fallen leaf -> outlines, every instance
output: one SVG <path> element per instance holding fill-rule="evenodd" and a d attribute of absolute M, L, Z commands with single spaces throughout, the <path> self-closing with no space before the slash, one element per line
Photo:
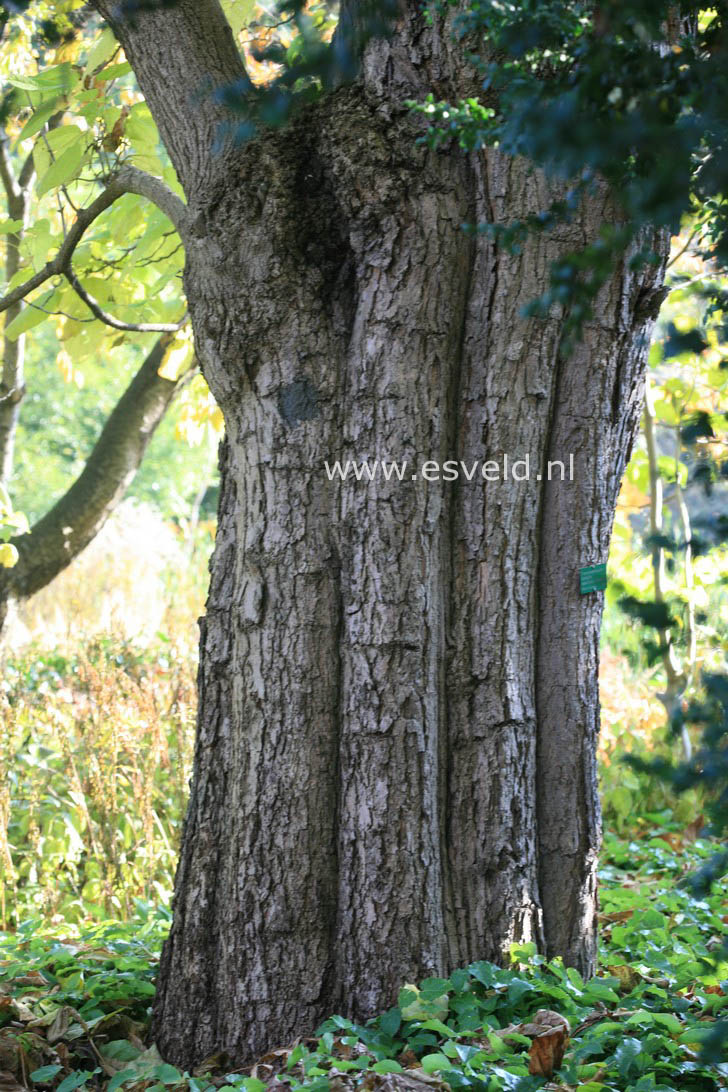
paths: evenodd
<path fill-rule="evenodd" d="M 684 838 L 686 841 L 693 842 L 696 840 L 706 824 L 704 815 L 700 814 L 686 827 L 683 833 Z"/>
<path fill-rule="evenodd" d="M 514 1029 L 524 1035 L 531 1037 L 537 1036 L 556 1029 L 561 1029 L 567 1037 L 570 1033 L 570 1027 L 567 1019 L 562 1015 L 552 1010 L 541 1009 L 535 1012 L 530 1021 L 520 1024 Z"/>
<path fill-rule="evenodd" d="M 565 1030 L 561 1027 L 544 1032 L 533 1039 L 529 1052 L 529 1074 L 538 1076 L 551 1077 L 555 1071 L 561 1066 L 568 1041 L 568 1037 Z"/>
<path fill-rule="evenodd" d="M 434 1075 L 428 1074 L 421 1068 L 409 1070 L 405 1073 L 378 1074 L 371 1071 L 367 1072 L 360 1086 L 370 1092 L 376 1089 L 379 1092 L 422 1092 L 424 1086 L 434 1087 L 447 1092 L 448 1086 L 444 1081 Z"/>
<path fill-rule="evenodd" d="M 642 980 L 640 974 L 632 967 L 628 965 L 615 965 L 607 967 L 608 972 L 619 979 L 620 989 L 624 992 L 629 992 L 637 986 Z"/>

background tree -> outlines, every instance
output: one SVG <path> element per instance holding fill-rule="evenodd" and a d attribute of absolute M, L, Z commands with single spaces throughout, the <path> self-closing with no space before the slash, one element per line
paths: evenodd
<path fill-rule="evenodd" d="M 0 398 L 0 481 L 11 485 L 20 407 L 27 393 L 25 378 L 26 337 L 50 316 L 55 317 L 56 349 L 46 343 L 69 382 L 82 382 L 85 368 L 114 349 L 131 333 L 147 343 L 140 368 L 104 424 L 78 478 L 49 511 L 45 496 L 42 516 L 27 534 L 19 536 L 6 560 L 14 562 L 1 581 L 2 618 L 9 600 L 28 597 L 51 581 L 92 539 L 128 488 L 150 440 L 175 395 L 191 377 L 191 343 L 174 335 L 183 321 L 137 321 L 132 297 L 144 283 L 161 295 L 161 311 L 185 311 L 175 281 L 179 274 L 178 247 L 164 217 L 149 218 L 142 203 L 123 208 L 123 219 L 106 225 L 106 232 L 84 240 L 84 272 L 80 278 L 71 270 L 70 255 L 75 246 L 72 226 L 84 172 L 99 176 L 133 139 L 138 158 L 155 158 L 157 131 L 134 112 L 134 96 L 119 85 L 119 77 L 99 82 L 94 74 L 119 50 L 111 34 L 99 36 L 97 16 L 71 1 L 59 5 L 38 4 L 5 24 L 2 51 L 4 86 L 1 112 L 4 129 L 0 147 L 0 173 L 8 217 L 2 224 L 5 248 L 5 280 L 10 288 L 27 280 L 31 269 L 41 264 L 57 239 L 71 238 L 66 267 L 62 272 L 64 285 L 26 303 L 24 293 L 5 309 L 2 391 Z M 121 255 L 126 269 L 139 262 L 141 277 L 129 283 L 118 276 Z M 122 303 L 122 315 L 108 311 Z"/>
<path fill-rule="evenodd" d="M 578 569 L 604 560 L 620 477 L 639 418 L 647 335 L 660 300 L 668 231 L 689 201 L 694 159 L 713 123 L 693 90 L 720 85 L 720 19 L 693 50 L 668 5 L 586 12 L 582 4 L 541 3 L 528 12 L 484 3 L 458 29 L 454 9 L 426 13 L 402 3 L 390 36 L 376 39 L 359 5 L 345 5 L 330 49 L 299 4 L 289 6 L 299 43 L 267 57 L 290 64 L 271 86 L 254 88 L 222 8 L 213 0 L 119 6 L 95 3 L 121 42 L 175 167 L 187 204 L 169 174 L 116 164 L 45 267 L 5 296 L 6 307 L 65 271 L 67 254 L 97 217 L 130 190 L 156 203 L 172 220 L 186 248 L 185 286 L 201 365 L 226 419 L 218 537 L 201 649 L 200 715 L 194 784 L 177 882 L 175 923 L 164 955 L 156 1014 L 158 1042 L 171 1057 L 188 1065 L 221 1045 L 242 1056 L 290 1036 L 335 1008 L 365 1016 L 396 997 L 400 983 L 480 958 L 500 958 L 511 943 L 532 940 L 590 973 L 595 957 L 595 869 L 599 832 L 594 759 L 598 711 L 596 672 L 601 597 L 579 595 Z M 482 459 L 528 453 L 542 481 L 500 482 L 328 482 L 322 464 L 335 458 Z M 547 464 L 574 455 L 575 482 L 548 480 Z M 722 176 L 701 162 L 703 190 L 718 191 Z M 668 133 L 676 153 L 668 171 L 658 167 Z M 410 101 L 425 102 L 429 133 L 410 112 Z M 346 84 L 363 46 L 361 75 Z M 491 106 L 477 101 L 485 77 Z M 462 222 L 487 228 L 462 237 Z M 614 71 L 628 75 L 616 94 Z"/>

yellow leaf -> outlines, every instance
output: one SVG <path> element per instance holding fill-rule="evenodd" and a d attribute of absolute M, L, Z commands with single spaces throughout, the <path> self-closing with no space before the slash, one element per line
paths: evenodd
<path fill-rule="evenodd" d="M 188 328 L 178 334 L 170 344 L 166 352 L 161 365 L 158 370 L 159 376 L 174 382 L 178 380 L 190 364 L 194 350 L 193 340 L 191 330 Z"/>
<path fill-rule="evenodd" d="M 637 486 L 625 479 L 623 483 L 619 498 L 619 508 L 639 508 L 644 507 L 650 503 L 649 496 L 641 491 Z"/>
<path fill-rule="evenodd" d="M 69 354 L 65 349 L 61 349 L 57 356 L 57 363 L 65 381 L 69 383 L 73 381 L 74 373 L 73 363 Z"/>
<path fill-rule="evenodd" d="M 224 432 L 224 418 L 221 410 L 217 406 L 212 412 L 210 416 L 210 424 L 214 432 L 220 435 Z"/>
<path fill-rule="evenodd" d="M 19 557 L 16 547 L 10 543 L 0 544 L 0 566 L 7 568 L 11 568 L 17 564 Z"/>

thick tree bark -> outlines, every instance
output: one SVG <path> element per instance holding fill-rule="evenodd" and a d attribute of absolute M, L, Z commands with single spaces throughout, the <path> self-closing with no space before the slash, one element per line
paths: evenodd
<path fill-rule="evenodd" d="M 541 321 L 523 318 L 522 307 L 545 288 L 550 262 L 591 239 L 618 214 L 605 191 L 589 195 L 574 222 L 528 242 L 518 257 L 458 230 L 463 221 L 505 223 L 547 207 L 559 188 L 527 165 L 489 150 L 467 158 L 456 151 L 424 152 L 403 101 L 431 90 L 455 98 L 470 79 L 444 27 L 430 29 L 411 4 L 391 41 L 369 46 L 360 82 L 300 114 L 287 131 L 214 154 L 211 126 L 200 184 L 177 131 L 191 105 L 183 94 L 154 112 L 186 187 L 194 233 L 187 245 L 186 288 L 202 367 L 226 419 L 218 536 L 201 647 L 199 727 L 192 792 L 177 879 L 173 928 L 162 959 L 154 1031 L 163 1054 L 186 1066 L 223 1047 L 237 1060 L 310 1030 L 332 1010 L 363 1018 L 394 1001 L 401 984 L 481 958 L 501 959 L 512 942 L 531 939 L 589 974 L 595 960 L 596 862 L 600 825 L 595 776 L 599 595 L 579 596 L 579 567 L 604 561 L 620 476 L 639 416 L 646 342 L 663 271 L 632 272 L 626 262 L 602 292 L 577 354 L 561 358 L 562 313 Z M 174 97 L 176 59 L 194 53 L 195 19 L 214 26 L 216 3 L 182 7 L 116 26 L 153 110 L 162 92 L 158 70 L 163 49 L 165 96 Z M 424 460 L 501 460 L 530 457 L 530 481 L 497 481 L 427 482 L 417 471 Z M 407 459 L 406 480 L 329 481 L 324 461 Z M 572 456 L 574 481 L 547 480 L 548 462 Z"/>

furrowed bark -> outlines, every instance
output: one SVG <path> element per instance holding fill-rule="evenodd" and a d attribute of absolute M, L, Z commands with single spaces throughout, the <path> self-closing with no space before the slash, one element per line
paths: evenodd
<path fill-rule="evenodd" d="M 644 370 L 651 329 L 663 297 L 662 285 L 669 240 L 664 232 L 649 241 L 655 252 L 663 256 L 662 263 L 635 274 L 629 270 L 629 253 L 597 301 L 594 320 L 587 325 L 580 345 L 559 365 L 551 412 L 548 460 L 563 460 L 575 454 L 575 481 L 547 481 L 542 504 L 536 683 L 538 722 L 538 785 L 539 877 L 548 955 L 559 955 L 588 976 L 596 969 L 597 854 L 602 836 L 595 753 L 599 728 L 598 676 L 599 636 L 603 603 L 602 594 L 579 594 L 579 568 L 606 561 L 620 483 L 638 429 L 644 394 Z M 619 215 L 605 195 L 600 216 L 614 220 Z"/>
<path fill-rule="evenodd" d="M 185 283 L 201 366 L 226 418 L 218 537 L 201 640 L 199 723 L 194 778 L 176 885 L 173 926 L 161 962 L 153 1032 L 164 1055 L 188 1068 L 222 1048 L 237 1062 L 305 1033 L 334 1010 L 361 1020 L 395 1002 L 401 984 L 481 958 L 503 959 L 513 942 L 531 939 L 589 974 L 594 962 L 594 860 L 600 830 L 594 771 L 598 708 L 596 658 L 601 596 L 578 596 L 578 568 L 604 559 L 619 478 L 636 426 L 652 300 L 662 272 L 619 269 L 603 292 L 579 354 L 562 360 L 563 315 L 556 309 L 542 322 L 523 317 L 523 306 L 545 289 L 550 263 L 595 237 L 616 211 L 603 191 L 589 193 L 573 223 L 530 240 L 518 257 L 501 251 L 484 234 L 469 239 L 458 230 L 463 221 L 511 221 L 549 206 L 558 188 L 527 164 L 488 150 L 467 158 L 454 149 L 430 153 L 414 143 L 420 129 L 403 104 L 430 91 L 456 99 L 473 80 L 443 24 L 428 25 L 415 4 L 405 4 L 393 38 L 368 47 L 360 81 L 299 113 L 288 129 L 205 159 L 219 116 L 208 105 L 191 151 L 180 134 L 207 57 L 219 49 L 216 79 L 236 68 L 216 9 L 182 4 L 116 28 L 183 177 L 191 214 Z M 402 479 L 332 480 L 323 465 L 389 458 L 409 466 Z M 530 479 L 487 480 L 473 462 L 530 459 Z M 463 461 L 459 482 L 429 480 L 418 469 L 427 459 Z M 574 481 L 548 480 L 548 462 L 574 454 Z M 205 17 L 210 30 L 186 85 L 184 70 Z"/>
<path fill-rule="evenodd" d="M 8 598 L 27 598 L 45 586 L 76 557 L 94 537 L 125 493 L 139 466 L 150 439 L 181 384 L 157 375 L 171 336 L 163 335 L 156 343 L 107 420 L 82 472 L 67 492 L 27 533 L 12 540 L 18 549 L 19 560 L 13 568 L 4 570 L 0 578 L 0 598 L 3 618 Z"/>

